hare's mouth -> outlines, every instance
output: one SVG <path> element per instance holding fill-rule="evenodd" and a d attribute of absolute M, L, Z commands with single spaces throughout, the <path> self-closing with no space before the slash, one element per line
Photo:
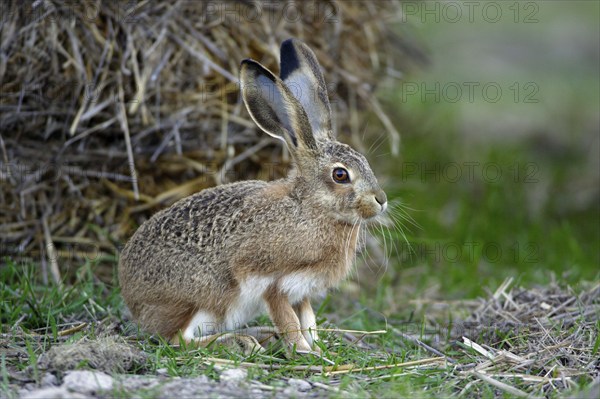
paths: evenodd
<path fill-rule="evenodd" d="M 354 226 L 359 225 L 364 223 L 371 224 L 375 224 L 379 223 L 379 219 L 383 214 L 380 212 L 365 214 L 355 211 L 349 214 L 336 214 L 335 218 L 337 221 L 349 226 Z"/>
<path fill-rule="evenodd" d="M 338 221 L 348 225 L 355 225 L 363 222 L 372 223 L 372 222 L 377 223 L 377 219 L 384 215 L 388 204 L 379 205 L 378 203 L 365 202 L 361 202 L 349 209 L 341 210 L 333 213 L 334 218 Z"/>
<path fill-rule="evenodd" d="M 356 210 L 359 216 L 364 220 L 369 221 L 376 218 L 384 213 L 387 207 L 387 203 L 380 204 L 378 203 L 374 203 L 368 202 L 370 203 L 363 203 L 358 206 Z"/>

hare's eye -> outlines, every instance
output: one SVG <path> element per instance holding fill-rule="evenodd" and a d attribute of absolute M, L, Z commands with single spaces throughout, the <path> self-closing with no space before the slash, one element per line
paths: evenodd
<path fill-rule="evenodd" d="M 348 183 L 350 182 L 350 178 L 349 174 L 347 170 L 343 168 L 335 168 L 333 171 L 332 176 L 334 181 L 338 183 Z"/>

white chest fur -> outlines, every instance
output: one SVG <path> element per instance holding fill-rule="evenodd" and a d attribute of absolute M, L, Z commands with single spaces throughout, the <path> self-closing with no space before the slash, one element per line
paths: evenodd
<path fill-rule="evenodd" d="M 326 289 L 324 279 L 314 275 L 314 273 L 299 272 L 287 276 L 281 279 L 279 283 L 279 288 L 288 295 L 290 303 L 293 304 L 300 302 L 305 297 L 310 297 L 323 291 Z"/>
<path fill-rule="evenodd" d="M 295 304 L 301 301 L 305 297 L 310 297 L 322 291 L 326 288 L 322 279 L 312 273 L 298 272 L 276 280 L 274 277 L 251 277 L 245 280 L 240 286 L 240 293 L 238 298 L 229 309 L 223 325 L 227 330 L 231 330 L 241 328 L 248 322 L 267 311 L 263 296 L 266 290 L 276 281 L 279 289 L 287 295 L 291 304 Z"/>
<path fill-rule="evenodd" d="M 228 310 L 224 322 L 224 328 L 228 330 L 235 330 L 243 327 L 248 322 L 260 314 L 266 312 L 266 308 L 263 299 L 263 295 L 266 290 L 275 280 L 271 277 L 251 277 L 240 283 L 240 290 L 238 298 L 232 304 Z"/>
<path fill-rule="evenodd" d="M 325 279 L 305 272 L 297 272 L 278 279 L 274 277 L 250 277 L 240 284 L 239 296 L 228 309 L 222 325 L 217 325 L 214 316 L 205 310 L 201 310 L 197 312 L 184 332 L 184 337 L 188 339 L 198 335 L 207 335 L 240 329 L 247 323 L 259 315 L 267 312 L 266 306 L 263 296 L 266 290 L 277 281 L 278 288 L 287 295 L 291 304 L 296 304 L 304 298 L 313 296 L 325 290 Z"/>

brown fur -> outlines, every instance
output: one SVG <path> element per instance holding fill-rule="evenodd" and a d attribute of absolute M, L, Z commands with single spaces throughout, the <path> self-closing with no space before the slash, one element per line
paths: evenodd
<path fill-rule="evenodd" d="M 293 188 L 292 184 L 286 181 L 280 181 L 270 184 L 264 188 L 263 193 L 264 197 L 269 201 L 276 201 L 281 200 L 287 196 L 289 196 Z"/>
<path fill-rule="evenodd" d="M 278 330 L 290 347 L 294 347 L 299 351 L 310 351 L 311 347 L 302 334 L 300 322 L 298 317 L 290 303 L 286 294 L 282 292 L 276 285 L 271 285 L 264 294 L 264 299 L 267 304 L 269 315 L 274 324 Z"/>
<path fill-rule="evenodd" d="M 156 326 L 155 332 L 167 338 L 175 336 L 179 330 L 184 329 L 196 311 L 194 303 L 171 303 L 169 304 L 142 304 L 138 306 L 132 307 L 132 313 L 137 320 L 143 325 Z"/>

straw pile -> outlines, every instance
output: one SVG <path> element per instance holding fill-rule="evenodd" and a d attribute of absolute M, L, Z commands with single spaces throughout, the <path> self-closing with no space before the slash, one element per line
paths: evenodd
<path fill-rule="evenodd" d="M 415 47 L 393 35 L 388 26 L 402 12 L 398 2 L 339 1 L 321 2 L 176 1 L 162 2 L 147 1 L 135 2 L 90 0 L 81 2 L 40 0 L 24 2 L 1 1 L 0 86 L 0 254 L 16 259 L 40 260 L 45 274 L 57 279 L 68 264 L 86 259 L 107 259 L 113 262 L 119 247 L 137 226 L 157 210 L 206 187 L 246 178 L 272 179 L 283 175 L 289 159 L 279 143 L 257 131 L 239 99 L 237 83 L 238 65 L 242 59 L 252 57 L 277 72 L 279 44 L 288 37 L 299 37 L 311 46 L 324 67 L 335 115 L 335 124 L 343 139 L 357 144 L 365 130 L 357 110 L 371 111 L 380 126 L 370 125 L 366 131 L 388 132 L 393 153 L 398 151 L 399 137 L 372 92 L 384 76 L 400 76 L 398 60 L 419 58 Z"/>

